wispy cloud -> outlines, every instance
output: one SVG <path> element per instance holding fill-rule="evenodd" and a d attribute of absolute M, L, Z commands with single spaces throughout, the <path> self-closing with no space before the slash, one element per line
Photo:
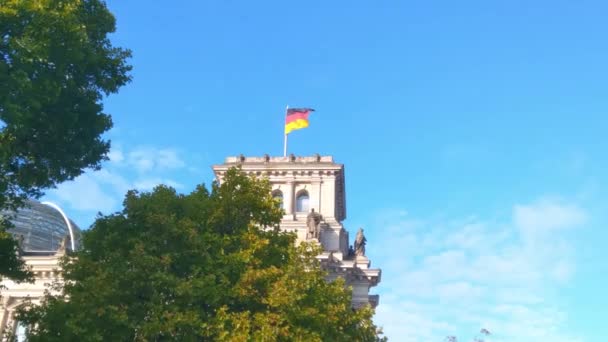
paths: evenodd
<path fill-rule="evenodd" d="M 161 184 L 169 186 L 178 189 L 183 188 L 183 185 L 177 182 L 170 179 L 154 178 L 144 179 L 138 180 L 134 182 L 133 187 L 138 190 L 144 191 L 148 191 Z"/>
<path fill-rule="evenodd" d="M 95 172 L 90 171 L 78 177 L 72 181 L 61 184 L 55 189 L 48 192 L 47 197 L 60 203 L 72 212 L 84 212 L 90 221 L 96 212 L 108 213 L 118 210 L 126 192 L 131 189 L 143 191 L 149 191 L 161 183 L 178 189 L 183 188 L 182 184 L 172 178 L 172 174 L 177 171 L 186 170 L 187 164 L 176 149 L 166 148 L 138 147 L 126 151 L 118 144 L 108 153 L 109 161 L 105 163 L 103 169 Z"/>
<path fill-rule="evenodd" d="M 575 204 L 556 199 L 543 198 L 535 202 L 513 205 L 511 217 L 502 222 L 473 217 L 462 220 L 428 220 L 411 217 L 399 211 L 383 215 L 384 219 L 375 225 L 383 228 L 386 239 L 380 244 L 369 244 L 370 254 L 382 261 L 383 274 L 381 303 L 378 308 L 376 320 L 385 330 L 388 337 L 395 341 L 441 341 L 448 335 L 457 335 L 467 342 L 480 328 L 486 328 L 495 334 L 486 341 L 578 341 L 566 335 L 567 318 L 553 295 L 563 283 L 568 282 L 575 272 L 576 260 L 568 239 L 571 229 L 586 224 L 587 212 Z"/>
<path fill-rule="evenodd" d="M 111 162 L 115 163 L 119 163 L 123 161 L 124 160 L 124 156 L 121 149 L 119 148 L 114 148 L 108 153 L 108 157 Z"/>
<path fill-rule="evenodd" d="M 51 190 L 49 194 L 58 198 L 60 202 L 69 204 L 74 210 L 91 211 L 99 211 L 108 212 L 114 209 L 118 203 L 116 197 L 104 190 L 101 182 L 90 174 L 84 174 L 72 181 L 62 184 L 56 189 Z"/>
<path fill-rule="evenodd" d="M 134 167 L 141 172 L 148 172 L 155 169 L 158 170 L 177 169 L 182 168 L 187 164 L 182 159 L 177 151 L 173 149 L 156 149 L 149 147 L 138 147 L 129 152 L 126 161 L 130 165 Z"/>
<path fill-rule="evenodd" d="M 531 205 L 515 205 L 513 211 L 514 222 L 519 229 L 526 235 L 550 234 L 555 230 L 577 226 L 585 222 L 587 218 L 585 212 L 577 206 L 571 204 L 563 203 L 556 199 L 542 199 Z"/>

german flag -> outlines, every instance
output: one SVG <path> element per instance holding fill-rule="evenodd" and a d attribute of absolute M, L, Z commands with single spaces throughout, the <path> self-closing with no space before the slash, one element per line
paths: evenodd
<path fill-rule="evenodd" d="M 294 130 L 305 128 L 309 126 L 309 122 L 308 117 L 310 113 L 315 109 L 307 108 L 290 108 L 287 109 L 285 125 L 285 134 L 288 134 Z"/>

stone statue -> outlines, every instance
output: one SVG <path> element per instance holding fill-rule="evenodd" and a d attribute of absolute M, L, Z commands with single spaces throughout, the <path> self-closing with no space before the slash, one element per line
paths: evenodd
<path fill-rule="evenodd" d="M 365 256 L 365 251 L 366 239 L 363 233 L 363 228 L 359 228 L 359 229 L 356 236 L 354 244 L 355 251 L 355 255 L 358 256 Z"/>
<path fill-rule="evenodd" d="M 314 208 L 312 208 L 310 213 L 308 214 L 307 219 L 308 235 L 307 233 L 308 238 L 314 238 L 318 239 L 320 234 L 320 227 L 319 227 L 322 217 L 320 214 L 315 212 Z"/>

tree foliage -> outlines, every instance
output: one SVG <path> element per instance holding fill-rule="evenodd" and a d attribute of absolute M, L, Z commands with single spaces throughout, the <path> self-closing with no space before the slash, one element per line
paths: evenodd
<path fill-rule="evenodd" d="M 42 190 L 80 175 L 85 168 L 98 168 L 109 149 L 109 143 L 101 135 L 113 126 L 110 116 L 104 112 L 101 101 L 104 96 L 115 92 L 130 79 L 129 72 L 131 68 L 126 62 L 131 52 L 113 46 L 107 36 L 115 30 L 115 20 L 102 0 L 0 0 L 0 209 L 15 209 L 25 197 L 40 197 Z M 4 226 L 0 226 L 0 274 L 19 279 L 26 277 L 22 261 L 15 257 L 16 244 Z"/>
<path fill-rule="evenodd" d="M 65 285 L 56 284 L 59 295 L 48 295 L 40 306 L 30 305 L 22 309 L 19 318 L 31 327 L 29 341 L 279 341 L 378 341 L 377 330 L 371 320 L 372 310 L 368 307 L 358 310 L 351 309 L 351 294 L 341 279 L 331 283 L 326 282 L 326 275 L 316 258 L 320 250 L 312 244 L 295 245 L 295 235 L 279 231 L 278 226 L 282 213 L 271 196 L 269 182 L 252 179 L 235 169 L 230 169 L 221 185 L 214 183 L 210 192 L 202 185 L 188 195 L 177 194 L 173 189 L 161 186 L 150 193 L 128 192 L 122 212 L 98 218 L 91 229 L 83 233 L 82 249 L 63 262 Z"/>
<path fill-rule="evenodd" d="M 475 342 L 485 342 L 485 337 L 492 335 L 488 329 L 482 328 L 477 335 L 470 341 Z M 457 342 L 459 341 L 457 337 L 453 335 L 449 335 L 445 339 L 446 342 Z"/>

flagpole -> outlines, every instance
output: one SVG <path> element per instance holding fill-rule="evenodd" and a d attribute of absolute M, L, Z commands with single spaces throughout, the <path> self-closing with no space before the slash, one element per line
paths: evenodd
<path fill-rule="evenodd" d="M 288 138 L 286 132 L 284 135 L 284 145 L 283 156 L 286 157 L 287 155 L 287 146 Z M 289 108 L 288 104 L 286 107 L 285 117 L 287 115 L 287 111 Z"/>

